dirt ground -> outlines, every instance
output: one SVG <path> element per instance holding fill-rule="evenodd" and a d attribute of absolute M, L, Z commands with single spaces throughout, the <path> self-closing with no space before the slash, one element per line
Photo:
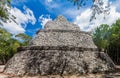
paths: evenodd
<path fill-rule="evenodd" d="M 4 68 L 4 65 L 0 65 L 0 78 L 120 78 L 120 66 L 116 66 L 116 72 L 111 73 L 107 74 L 95 74 L 81 75 L 74 75 L 64 76 L 62 77 L 58 75 L 42 76 L 37 75 L 39 76 L 23 76 L 23 77 L 11 75 L 3 74 L 2 72 Z"/>

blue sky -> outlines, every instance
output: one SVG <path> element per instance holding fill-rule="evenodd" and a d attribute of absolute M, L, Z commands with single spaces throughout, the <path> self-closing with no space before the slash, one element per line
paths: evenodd
<path fill-rule="evenodd" d="M 79 25 L 80 29 L 83 31 L 90 31 L 94 29 L 96 27 L 103 23 L 111 25 L 113 23 L 119 18 L 120 18 L 120 11 L 119 7 L 120 3 L 120 0 L 113 1 L 103 0 L 103 1 L 112 3 L 111 4 L 110 10 L 110 14 L 108 15 L 106 15 L 106 19 L 103 19 L 104 15 L 105 14 L 98 15 L 96 16 L 97 18 L 91 22 L 89 22 L 90 17 L 92 12 L 90 8 L 91 8 L 92 3 L 91 1 L 93 0 L 88 0 L 87 5 L 83 7 L 79 8 L 81 9 L 79 11 L 76 6 L 72 5 L 74 4 L 66 0 L 12 0 L 12 6 L 10 12 L 12 14 L 16 17 L 17 24 L 12 21 L 13 22 L 10 22 L 3 24 L 5 29 L 6 29 L 13 34 L 24 33 L 25 33 L 31 36 L 34 36 L 37 30 L 42 29 L 47 21 L 55 19 L 58 15 L 62 15 L 66 17 L 69 21 Z"/>

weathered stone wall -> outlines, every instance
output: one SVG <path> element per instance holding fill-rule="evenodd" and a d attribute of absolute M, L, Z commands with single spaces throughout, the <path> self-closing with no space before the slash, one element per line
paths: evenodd
<path fill-rule="evenodd" d="M 39 31 L 37 35 L 30 43 L 30 45 L 45 46 L 72 46 L 76 47 L 74 46 L 78 47 L 91 48 L 97 48 L 94 44 L 91 37 L 88 33 L 79 31 L 71 30 L 42 30 L 40 31 Z"/>
<path fill-rule="evenodd" d="M 98 52 L 92 49 L 86 49 L 86 51 L 81 50 L 70 50 L 70 48 L 65 49 L 65 46 L 64 49 L 59 50 L 62 47 L 58 47 L 58 50 L 55 50 L 54 48 L 48 49 L 48 47 L 42 47 L 44 48 L 43 51 L 40 47 L 38 47 L 42 50 L 34 49 L 36 48 L 31 48 L 31 50 L 28 50 L 28 48 L 19 49 L 20 51 L 16 54 L 14 56 L 11 60 L 9 60 L 7 64 L 4 72 L 8 74 L 25 75 L 23 74 L 34 75 L 38 74 L 43 75 L 58 75 L 77 74 L 95 73 L 108 71 L 109 71 L 113 69 L 113 64 L 102 58 Z M 45 48 L 47 49 L 45 50 L 44 50 Z M 23 51 L 21 50 L 25 50 Z"/>

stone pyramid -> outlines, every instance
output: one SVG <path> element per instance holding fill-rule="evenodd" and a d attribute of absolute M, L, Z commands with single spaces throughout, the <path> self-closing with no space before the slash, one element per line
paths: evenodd
<path fill-rule="evenodd" d="M 93 42 L 91 37 L 89 33 L 81 31 L 80 32 L 80 28 L 75 24 L 68 22 L 63 16 L 59 16 L 53 21 L 48 21 L 44 27 L 43 29 L 39 30 L 36 34 L 35 38 L 32 39 L 29 45 L 30 46 L 22 47 L 18 48 L 18 51 L 7 63 L 4 70 L 4 73 L 10 74 L 21 75 L 38 75 L 36 74 L 45 75 L 61 75 L 78 74 L 97 73 L 114 70 L 114 65 L 113 63 L 106 54 L 102 52 L 98 52 L 97 48 Z"/>

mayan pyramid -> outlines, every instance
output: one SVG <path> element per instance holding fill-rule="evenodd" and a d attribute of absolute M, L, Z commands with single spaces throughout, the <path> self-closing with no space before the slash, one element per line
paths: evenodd
<path fill-rule="evenodd" d="M 18 48 L 18 51 L 7 63 L 4 70 L 4 73 L 10 74 L 21 75 L 38 75 L 36 74 L 45 75 L 61 75 L 78 74 L 82 74 L 93 73 L 110 71 L 114 70 L 114 65 L 107 55 L 106 54 L 102 52 L 98 52 L 98 50 L 96 46 L 93 42 L 92 38 L 89 33 L 81 31 L 78 25 L 69 22 L 62 16 L 58 16 L 55 20 L 47 22 L 43 29 L 39 30 L 36 34 L 35 38 L 32 39 L 29 45 L 30 46 L 22 47 Z"/>

